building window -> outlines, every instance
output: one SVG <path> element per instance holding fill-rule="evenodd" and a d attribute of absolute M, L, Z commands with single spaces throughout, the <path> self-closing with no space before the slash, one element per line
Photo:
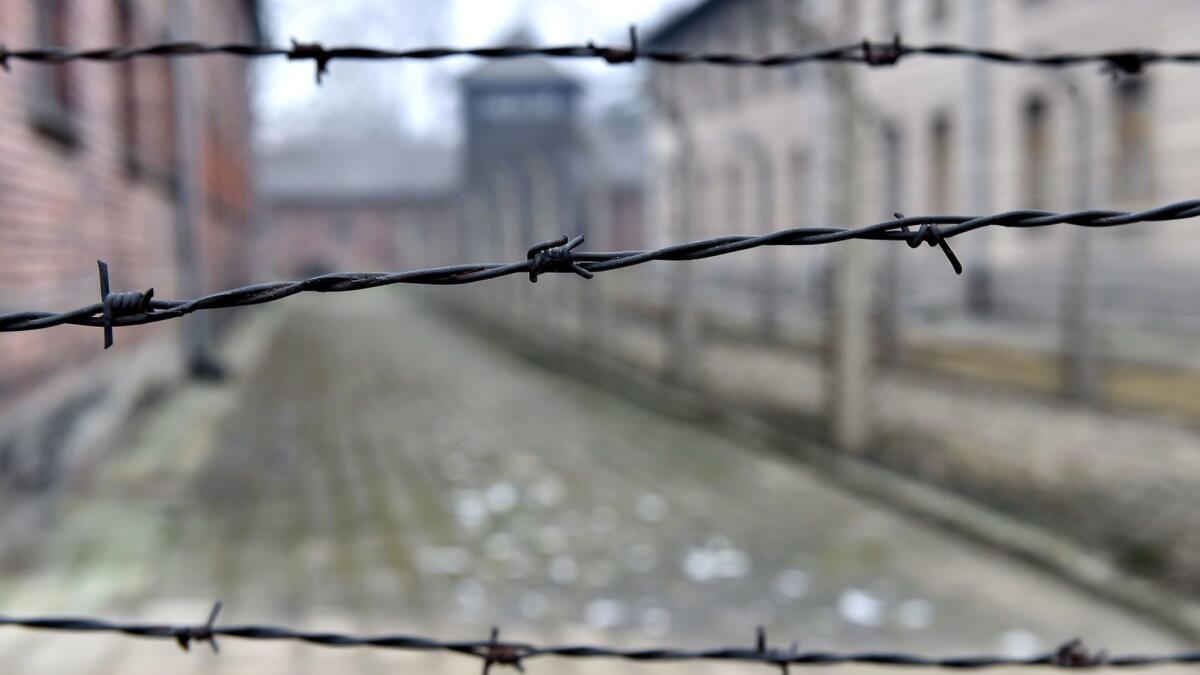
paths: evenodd
<path fill-rule="evenodd" d="M 543 121 L 562 116 L 565 111 L 565 101 L 561 96 L 548 92 L 540 93 L 514 93 L 492 94 L 482 97 L 479 103 L 480 114 L 483 119 L 494 122 L 530 122 Z"/>
<path fill-rule="evenodd" d="M 1124 79 L 1115 86 L 1115 144 L 1114 191 L 1118 199 L 1125 200 L 1148 199 L 1152 194 L 1152 156 L 1148 93 L 1146 81 L 1141 77 Z"/>
<path fill-rule="evenodd" d="M 883 123 L 882 130 L 883 158 L 882 168 L 884 173 L 883 178 L 885 207 L 889 213 L 903 210 L 903 180 L 904 174 L 901 132 L 895 122 L 890 120 Z"/>
<path fill-rule="evenodd" d="M 1049 171 L 1049 142 L 1047 104 L 1041 96 L 1034 95 L 1027 100 L 1023 108 L 1022 139 L 1023 161 L 1022 174 L 1024 206 L 1033 209 L 1046 209 L 1048 204 L 1050 172 Z"/>
<path fill-rule="evenodd" d="M 726 222 L 722 230 L 732 232 L 745 232 L 753 230 L 745 220 L 745 194 L 747 187 L 744 173 L 740 167 L 735 165 L 728 169 L 727 178 Z"/>
<path fill-rule="evenodd" d="M 789 179 L 791 199 L 791 217 L 797 226 L 805 226 L 815 222 L 816 206 L 813 197 L 816 192 L 813 182 L 812 161 L 809 153 L 801 148 L 794 148 L 791 152 L 789 158 Z"/>
<path fill-rule="evenodd" d="M 38 67 L 33 70 L 33 88 L 30 100 L 32 119 L 36 128 L 51 138 L 73 146 L 77 141 L 74 113 L 76 106 L 74 84 L 74 63 L 65 63 L 52 66 Z M 32 0 L 35 32 L 33 42 L 42 47 L 70 45 L 69 21 L 71 14 L 71 3 L 67 0 Z"/>
<path fill-rule="evenodd" d="M 929 185 L 930 206 L 934 211 L 945 212 L 950 210 L 951 181 L 952 173 L 952 126 L 948 115 L 943 112 L 935 115 L 931 125 Z"/>
<path fill-rule="evenodd" d="M 949 13 L 949 4 L 948 0 L 929 0 L 929 10 L 930 22 L 935 25 L 939 25 L 943 23 L 947 20 Z"/>

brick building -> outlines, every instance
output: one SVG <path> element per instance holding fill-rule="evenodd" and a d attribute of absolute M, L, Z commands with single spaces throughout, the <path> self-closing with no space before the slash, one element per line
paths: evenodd
<path fill-rule="evenodd" d="M 179 195 L 192 195 L 195 205 L 188 258 L 196 261 L 200 287 L 214 289 L 244 281 L 248 274 L 247 245 L 253 213 L 250 154 L 252 129 L 248 61 L 228 57 L 189 60 L 184 93 L 177 60 L 143 59 L 117 64 L 74 62 L 53 67 L 13 62 L 0 78 L 0 312 L 70 308 L 99 300 L 95 260 L 109 262 L 115 291 L 154 287 L 159 297 L 179 297 L 181 289 Z M 82 412 L 134 378 L 131 363 L 154 344 L 174 343 L 182 322 L 120 330 L 116 347 L 105 354 L 97 330 L 71 327 L 0 335 L 0 476 L 29 471 L 12 467 L 33 456 L 38 474 L 53 470 L 57 450 Z M 260 38 L 259 9 L 253 0 L 15 0 L 0 3 L 0 40 L 9 46 L 42 45 L 86 46 L 153 42 L 172 38 L 252 43 Z M 181 170 L 179 120 L 192 121 L 193 172 Z M 192 101 L 183 114 L 175 102 Z M 112 379 L 97 375 L 116 370 Z"/>
<path fill-rule="evenodd" d="M 266 226 L 262 248 L 263 264 L 276 277 L 308 276 L 322 272 L 359 269 L 386 270 L 428 261 L 432 255 L 426 244 L 426 232 L 433 241 L 452 232 L 456 210 L 454 198 L 458 180 L 456 156 L 451 148 L 436 142 L 419 141 L 390 133 L 364 132 L 349 138 L 311 137 L 264 151 L 260 166 Z"/>

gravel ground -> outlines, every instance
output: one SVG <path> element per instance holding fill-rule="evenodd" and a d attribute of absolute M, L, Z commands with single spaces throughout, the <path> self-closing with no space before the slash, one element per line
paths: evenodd
<path fill-rule="evenodd" d="M 227 622 L 280 621 L 316 629 L 401 630 L 463 639 L 484 637 L 494 622 L 512 639 L 678 645 L 750 644 L 755 624 L 764 624 L 776 641 L 812 648 L 1024 653 L 1047 649 L 1077 634 L 1117 652 L 1180 648 L 1170 636 L 1019 563 L 847 495 L 801 468 L 537 368 L 427 313 L 395 291 L 374 291 L 333 298 L 303 298 L 258 311 L 273 318 L 247 325 L 233 342 L 236 381 L 221 388 L 185 388 L 132 424 L 127 437 L 47 515 L 44 538 L 29 570 L 0 577 L 0 605 L 10 614 L 95 612 L 127 618 L 198 621 L 214 598 L 225 600 Z M 142 642 L 106 636 L 63 636 L 0 632 L 0 670 L 6 674 L 187 672 L 252 673 L 394 672 L 397 667 L 474 674 L 480 665 L 461 657 L 413 656 L 226 641 L 215 658 L 203 648 L 184 655 L 171 642 Z M 710 367 L 739 372 L 738 391 L 766 393 L 780 379 L 775 362 L 752 352 L 739 361 L 714 352 Z M 705 672 L 708 667 L 530 662 L 534 672 Z M 884 412 L 901 417 L 901 404 L 932 411 L 945 400 L 884 389 Z M 916 416 L 913 421 L 939 430 L 953 416 L 965 435 L 972 420 L 964 414 Z M 791 395 L 806 396 L 804 368 L 790 364 Z M 1031 445 L 997 432 L 996 454 Z M 1086 434 L 1088 425 L 1067 418 L 1062 434 Z M 720 672 L 761 672 L 760 668 L 722 668 Z M 985 419 L 971 437 L 989 432 Z"/>

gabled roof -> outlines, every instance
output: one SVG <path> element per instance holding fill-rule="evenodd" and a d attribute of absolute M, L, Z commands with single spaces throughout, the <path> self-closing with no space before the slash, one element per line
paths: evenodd
<path fill-rule="evenodd" d="M 689 6 L 685 6 L 667 17 L 657 26 L 653 28 L 648 37 L 647 44 L 653 47 L 663 47 L 676 36 L 685 31 L 695 22 L 719 6 L 734 0 L 699 0 Z"/>

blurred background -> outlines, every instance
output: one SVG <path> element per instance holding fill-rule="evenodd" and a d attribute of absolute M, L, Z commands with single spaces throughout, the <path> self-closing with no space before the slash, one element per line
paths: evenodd
<path fill-rule="evenodd" d="M 226 602 L 222 620 L 365 632 L 407 631 L 450 639 L 501 638 L 624 645 L 751 645 L 758 624 L 782 647 L 1034 655 L 1079 635 L 1114 652 L 1169 650 L 1200 638 L 1200 534 L 1193 525 L 1200 499 L 1200 287 L 1189 221 L 1100 229 L 981 230 L 952 240 L 966 271 L 957 277 L 940 251 L 879 241 L 752 251 L 695 263 L 654 263 L 585 280 L 564 274 L 446 288 L 401 287 L 316 296 L 117 331 L 117 346 L 104 352 L 99 330 L 76 327 L 0 335 L 0 612 L 200 622 L 216 598 Z M 319 86 L 311 63 L 217 57 L 43 66 L 12 61 L 0 94 L 0 312 L 73 308 L 98 300 L 95 259 L 110 263 L 114 288 L 187 298 L 243 284 L 324 274 L 519 260 L 535 241 L 586 233 L 586 250 L 628 250 L 714 236 L 888 220 L 893 214 L 980 214 L 1019 208 L 1137 210 L 1195 197 L 1188 157 L 1196 142 L 1194 68 L 1162 65 L 1124 76 L 1090 66 L 1054 70 L 912 56 L 893 67 L 817 65 L 756 69 L 520 59 L 333 63 Z M 1183 0 L 1065 2 L 1061 0 L 435 0 L 312 2 L 297 0 L 0 0 L 0 38 L 5 44 L 94 46 L 176 40 L 390 46 L 597 43 L 625 46 L 636 23 L 642 47 L 766 53 L 890 38 L 1037 52 L 1193 48 L 1200 5 Z M 4 673 L 383 672 L 406 666 L 472 673 L 480 664 L 461 658 L 224 641 L 221 655 L 113 637 L 0 632 Z M 664 673 L 684 667 L 558 661 L 531 669 Z"/>

